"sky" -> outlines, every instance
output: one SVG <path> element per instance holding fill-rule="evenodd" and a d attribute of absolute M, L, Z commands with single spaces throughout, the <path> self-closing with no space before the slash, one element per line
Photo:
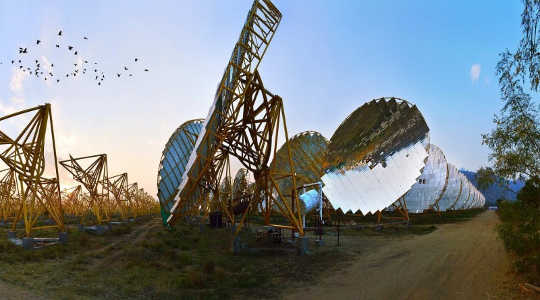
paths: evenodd
<path fill-rule="evenodd" d="M 130 182 L 135 182 L 155 196 L 158 166 L 165 143 L 178 126 L 188 120 L 206 117 L 215 92 L 251 4 L 252 0 L 216 1 L 0 1 L 0 115 L 51 102 L 59 159 L 103 153 L 108 155 L 109 176 L 128 171 Z M 443 149 L 447 160 L 459 168 L 475 170 L 488 164 L 489 149 L 481 143 L 481 136 L 494 128 L 493 117 L 501 107 L 495 68 L 500 51 L 517 48 L 520 35 L 521 1 L 280 1 L 273 2 L 284 16 L 259 69 L 266 88 L 282 97 L 290 136 L 306 130 L 318 131 L 328 138 L 348 115 L 364 103 L 383 96 L 395 96 L 415 103 L 423 114 L 430 129 L 431 142 Z M 44 67 L 55 64 L 54 70 L 65 70 L 84 59 L 99 62 L 100 70 L 105 70 L 107 78 L 100 87 L 91 76 L 72 78 L 58 83 L 29 77 L 9 63 L 18 55 L 18 47 L 29 47 L 28 58 L 37 58 Z M 0 123 L 0 130 L 16 132 L 22 123 Z M 69 175 L 61 168 L 61 185 L 73 185 Z M 127 65 L 134 76 L 113 77 Z M 75 46 L 80 53 L 76 56 L 64 48 L 68 44 Z M 43 42 L 38 48 L 34 43 L 38 38 Z M 60 29 L 64 32 L 61 39 L 56 35 Z M 53 45 L 63 43 L 58 49 Z"/>

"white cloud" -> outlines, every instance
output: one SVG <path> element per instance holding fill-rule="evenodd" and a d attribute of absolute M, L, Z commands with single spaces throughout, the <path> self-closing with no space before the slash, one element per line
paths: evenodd
<path fill-rule="evenodd" d="M 4 116 L 15 112 L 16 110 L 17 109 L 13 106 L 8 104 L 9 105 L 5 105 L 1 100 L 0 103 L 0 115 Z"/>
<path fill-rule="evenodd" d="M 10 100 L 13 104 L 17 105 L 21 105 L 24 104 L 25 101 L 24 98 L 13 96 L 15 97 L 11 97 Z"/>
<path fill-rule="evenodd" d="M 28 73 L 21 71 L 23 70 L 18 69 L 14 69 L 10 82 L 10 86 L 9 84 L 10 90 L 14 93 L 19 93 L 23 91 L 23 81 L 28 77 Z"/>
<path fill-rule="evenodd" d="M 481 65 L 479 64 L 473 64 L 471 67 L 470 72 L 470 76 L 471 80 L 473 83 L 477 81 L 478 81 L 479 77 L 480 77 L 481 69 Z"/>

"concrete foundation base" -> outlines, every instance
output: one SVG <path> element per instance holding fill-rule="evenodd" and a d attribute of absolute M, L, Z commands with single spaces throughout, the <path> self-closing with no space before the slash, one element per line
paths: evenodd
<path fill-rule="evenodd" d="M 62 243 L 66 243 L 68 239 L 68 233 L 66 232 L 60 232 L 59 235 L 59 242 Z"/>
<path fill-rule="evenodd" d="M 24 249 L 28 250 L 33 249 L 34 244 L 33 242 L 33 238 L 29 237 L 24 237 L 22 240 L 22 245 Z"/>
<path fill-rule="evenodd" d="M 241 242 L 239 237 L 237 236 L 236 236 L 233 241 L 233 253 L 236 254 L 240 252 L 241 246 Z"/>
<path fill-rule="evenodd" d="M 299 255 L 304 255 L 309 254 L 308 247 L 308 239 L 303 237 L 300 237 L 296 239 L 297 253 Z"/>
<path fill-rule="evenodd" d="M 103 235 L 106 231 L 111 230 L 111 226 L 109 225 L 95 225 L 93 226 L 83 226 L 83 227 L 82 231 L 92 233 L 99 235 Z"/>

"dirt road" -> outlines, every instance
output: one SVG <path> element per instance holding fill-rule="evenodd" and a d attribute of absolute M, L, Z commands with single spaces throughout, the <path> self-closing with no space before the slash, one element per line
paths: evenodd
<path fill-rule="evenodd" d="M 322 280 L 310 286 L 297 288 L 285 294 L 287 299 L 510 299 L 503 287 L 508 285 L 511 277 L 510 271 L 510 262 L 501 240 L 497 238 L 495 227 L 499 219 L 493 211 L 487 211 L 467 222 L 441 225 L 438 230 L 426 235 L 386 240 L 344 240 L 351 246 L 359 249 L 355 259 L 350 265 L 342 266 L 342 271 L 331 270 L 322 276 Z"/>

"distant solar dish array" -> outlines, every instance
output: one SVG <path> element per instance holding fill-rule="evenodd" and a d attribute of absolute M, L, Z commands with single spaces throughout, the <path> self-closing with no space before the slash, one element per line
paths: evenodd
<path fill-rule="evenodd" d="M 427 209 L 433 209 L 440 211 L 481 207 L 485 204 L 485 198 L 468 179 L 451 164 L 447 163 L 445 156 L 440 148 L 430 143 L 428 150 L 428 158 L 422 174 L 417 181 L 405 195 L 405 199 L 409 212 L 416 213 L 421 213 Z"/>
<path fill-rule="evenodd" d="M 427 209 L 434 209 L 438 211 L 465 209 L 484 206 L 485 198 L 469 180 L 452 165 L 448 163 L 442 150 L 429 142 L 429 129 L 423 117 L 416 106 L 407 101 L 396 98 L 379 98 L 371 101 L 363 105 L 347 117 L 328 141 L 318 132 L 310 131 L 300 133 L 288 140 L 300 185 L 320 181 L 324 182 L 323 192 L 334 208 L 352 212 L 373 213 L 384 209 L 403 196 L 409 213 L 421 213 Z M 304 213 L 313 209 L 313 190 L 309 190 L 300 196 Z M 282 157 L 286 148 L 282 147 L 274 159 L 272 167 L 278 169 L 288 166 L 287 160 Z"/>

